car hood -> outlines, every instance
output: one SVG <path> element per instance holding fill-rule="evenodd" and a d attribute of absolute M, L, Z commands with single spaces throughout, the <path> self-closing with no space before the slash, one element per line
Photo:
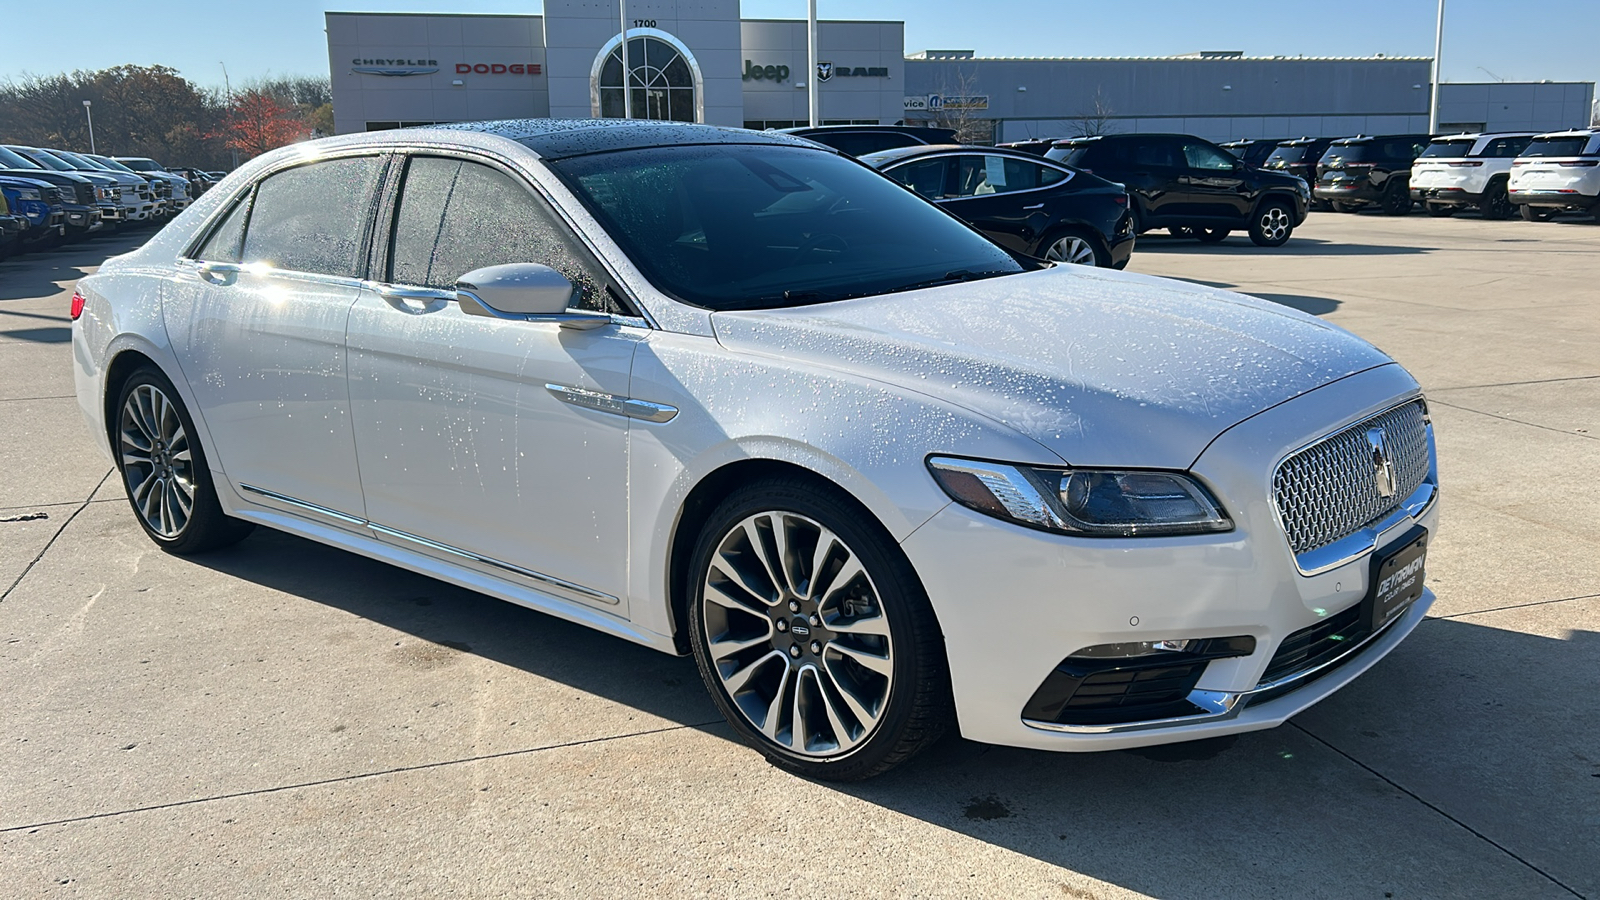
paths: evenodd
<path fill-rule="evenodd" d="M 1075 465 L 1187 468 L 1219 433 L 1256 413 L 1349 375 L 1393 362 L 1385 354 L 1352 334 L 1303 313 L 1256 298 L 1164 279 L 1069 266 L 1047 270 L 869 298 L 781 310 L 717 312 L 711 317 L 718 341 L 731 350 L 769 355 L 856 374 L 949 402 L 1009 426 Z"/>

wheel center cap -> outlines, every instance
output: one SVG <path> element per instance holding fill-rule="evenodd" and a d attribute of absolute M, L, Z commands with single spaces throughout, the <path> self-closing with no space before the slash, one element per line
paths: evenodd
<path fill-rule="evenodd" d="M 805 619 L 797 617 L 791 622 L 790 633 L 797 638 L 808 638 L 811 632 L 811 628 Z"/>

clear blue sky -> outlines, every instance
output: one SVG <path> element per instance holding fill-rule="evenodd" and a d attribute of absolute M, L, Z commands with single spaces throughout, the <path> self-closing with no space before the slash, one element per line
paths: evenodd
<path fill-rule="evenodd" d="M 905 20 L 907 49 L 972 49 L 985 56 L 1161 56 L 1207 49 L 1240 49 L 1251 55 L 1365 56 L 1373 54 L 1431 56 L 1436 0 L 1230 0 L 1208 3 L 1180 0 L 819 0 L 820 17 Z M 235 83 L 267 75 L 328 74 L 322 13 L 329 9 L 349 11 L 538 13 L 540 0 L 478 0 L 469 4 L 442 0 L 277 0 L 251 5 L 213 0 L 148 0 L 132 8 L 125 0 L 81 0 L 68 6 L 22 0 L 4 0 L 5 53 L 0 56 L 0 79 L 128 63 L 170 65 L 200 84 L 222 86 L 222 61 Z M 1539 24 L 1535 41 L 1514 38 L 1510 21 L 1517 4 L 1501 0 L 1448 0 L 1444 81 L 1493 81 L 1484 69 L 1505 80 L 1600 80 L 1600 0 L 1541 0 L 1522 12 L 1515 32 L 1528 36 L 1532 14 Z M 755 18 L 802 18 L 806 0 L 742 0 L 743 16 Z"/>

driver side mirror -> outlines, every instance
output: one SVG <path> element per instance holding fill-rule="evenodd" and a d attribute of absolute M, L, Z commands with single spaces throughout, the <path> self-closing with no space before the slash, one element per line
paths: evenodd
<path fill-rule="evenodd" d="M 455 289 L 460 307 L 465 314 L 495 318 L 531 321 L 559 321 L 562 327 L 584 330 L 601 327 L 611 322 L 610 316 L 603 313 L 568 309 L 575 293 L 572 282 L 551 267 L 532 263 L 515 263 L 479 268 L 457 278 Z"/>

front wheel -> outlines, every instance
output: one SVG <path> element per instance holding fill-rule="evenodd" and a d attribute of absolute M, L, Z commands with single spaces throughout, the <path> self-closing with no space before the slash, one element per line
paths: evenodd
<path fill-rule="evenodd" d="M 1287 205 L 1279 201 L 1273 201 L 1264 204 L 1258 209 L 1251 222 L 1249 236 L 1255 245 L 1263 247 L 1278 247 L 1287 242 L 1292 234 L 1294 227 L 1293 215 Z"/>
<path fill-rule="evenodd" d="M 1511 202 L 1509 198 L 1507 181 L 1503 180 L 1496 180 L 1490 183 L 1485 194 L 1479 205 L 1479 209 L 1483 218 L 1491 220 L 1504 220 L 1512 218 L 1517 212 L 1516 205 Z"/>
<path fill-rule="evenodd" d="M 1043 258 L 1054 262 L 1101 267 L 1106 267 L 1110 264 L 1109 253 L 1101 249 L 1096 241 L 1085 234 L 1069 231 L 1054 235 L 1044 242 Z"/>
<path fill-rule="evenodd" d="M 877 775 L 901 763 L 938 738 L 949 720 L 948 679 L 938 626 L 915 573 L 888 535 L 846 497 L 799 479 L 781 478 L 756 483 L 734 491 L 713 511 L 699 537 L 689 574 L 691 643 L 698 667 L 715 704 L 740 737 L 775 765 L 801 776 L 851 782 Z"/>
<path fill-rule="evenodd" d="M 1541 222 L 1548 221 L 1555 216 L 1556 210 L 1551 208 L 1539 207 L 1525 204 L 1521 206 L 1521 216 L 1525 221 L 1534 222 Z"/>
<path fill-rule="evenodd" d="M 1407 185 L 1398 181 L 1392 181 L 1384 193 L 1382 208 L 1385 214 L 1391 216 L 1402 216 L 1407 215 L 1412 211 L 1414 204 Z"/>
<path fill-rule="evenodd" d="M 1230 229 L 1215 227 L 1196 227 L 1192 229 L 1193 236 L 1202 243 L 1219 243 L 1226 239 L 1231 233 Z"/>
<path fill-rule="evenodd" d="M 1453 206 L 1429 202 L 1424 203 L 1425 212 L 1431 217 L 1440 218 L 1450 217 L 1454 215 L 1455 209 Z"/>
<path fill-rule="evenodd" d="M 122 386 L 111 434 L 117 466 L 136 517 L 149 537 L 162 549 L 178 555 L 194 554 L 234 544 L 252 532 L 254 525 L 228 517 L 222 512 L 194 425 L 169 379 L 155 367 L 145 366 L 135 371 Z"/>

